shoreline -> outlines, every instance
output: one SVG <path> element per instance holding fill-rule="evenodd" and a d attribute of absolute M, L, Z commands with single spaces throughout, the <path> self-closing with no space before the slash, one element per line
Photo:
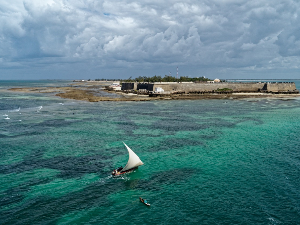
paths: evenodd
<path fill-rule="evenodd" d="M 52 94 L 59 97 L 69 99 L 79 100 L 91 102 L 108 101 L 143 101 L 166 100 L 193 100 L 216 99 L 234 99 L 257 98 L 273 98 L 277 99 L 298 98 L 300 97 L 300 94 L 283 94 L 261 93 L 242 93 L 220 94 L 213 93 L 201 94 L 173 94 L 162 96 L 154 97 L 150 97 L 147 95 L 127 94 L 123 92 L 108 91 L 104 89 L 105 83 L 91 82 L 82 82 L 78 83 L 72 83 L 67 87 L 17 87 L 8 89 L 6 90 L 16 92 L 39 93 L 43 93 Z M 109 96 L 101 96 L 101 92 L 105 92 Z"/>

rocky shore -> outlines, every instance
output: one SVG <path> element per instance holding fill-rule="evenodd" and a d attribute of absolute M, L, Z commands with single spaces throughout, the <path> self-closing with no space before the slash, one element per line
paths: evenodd
<path fill-rule="evenodd" d="M 124 94 L 121 92 L 108 91 L 103 88 L 107 84 L 103 82 L 80 82 L 76 83 L 72 83 L 67 87 L 32 87 L 12 88 L 8 89 L 9 91 L 22 92 L 45 93 L 52 94 L 59 97 L 63 98 L 79 100 L 92 102 L 107 101 L 148 101 L 153 99 L 145 95 Z"/>
<path fill-rule="evenodd" d="M 284 99 L 291 98 L 300 97 L 300 94 L 281 94 L 259 93 L 243 93 L 221 94 L 181 94 L 163 95 L 156 97 L 150 97 L 147 95 L 127 94 L 122 92 L 108 91 L 103 88 L 108 84 L 104 82 L 78 82 L 72 83 L 67 87 L 36 87 L 16 88 L 12 88 L 8 91 L 26 92 L 43 93 L 50 93 L 57 96 L 63 98 L 79 100 L 92 102 L 107 101 L 140 101 L 163 100 L 185 100 L 208 99 L 231 99 L 254 98 L 280 98 Z"/>

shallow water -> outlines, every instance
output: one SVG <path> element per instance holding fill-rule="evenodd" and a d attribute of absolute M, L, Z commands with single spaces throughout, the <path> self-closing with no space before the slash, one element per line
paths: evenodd
<path fill-rule="evenodd" d="M 200 224 L 298 224 L 300 220 L 300 179 L 299 122 L 300 98 L 283 100 L 273 99 L 221 100 L 165 101 L 141 102 L 104 102 L 92 103 L 62 99 L 45 94 L 17 93 L 0 92 L 0 181 L 0 224 Z M 145 164 L 133 173 L 113 179 L 110 174 L 114 168 L 126 164 L 128 156 L 122 141 L 134 150 Z M 147 207 L 138 201 L 140 197 L 146 198 L 151 205 Z"/>

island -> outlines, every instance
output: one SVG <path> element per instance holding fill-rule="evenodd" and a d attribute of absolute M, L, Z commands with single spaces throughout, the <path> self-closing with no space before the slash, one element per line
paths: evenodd
<path fill-rule="evenodd" d="M 148 101 L 157 100 L 212 99 L 229 99 L 252 98 L 257 98 L 272 97 L 277 98 L 300 97 L 299 91 L 296 87 L 294 82 L 222 82 L 218 79 L 213 81 L 209 80 L 203 81 L 169 82 L 158 82 L 106 81 L 97 81 L 85 80 L 73 81 L 66 87 L 23 87 L 9 88 L 10 91 L 28 92 L 45 93 L 51 93 L 62 98 L 74 99 L 92 102 L 107 101 Z"/>

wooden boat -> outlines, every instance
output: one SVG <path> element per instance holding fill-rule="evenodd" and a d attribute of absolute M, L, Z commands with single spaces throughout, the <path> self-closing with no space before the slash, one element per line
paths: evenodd
<path fill-rule="evenodd" d="M 143 199 L 140 197 L 139 196 L 140 201 L 144 204 L 148 206 L 150 206 L 150 204 L 146 201 L 148 200 Z"/>
<path fill-rule="evenodd" d="M 113 176 L 116 176 L 131 172 L 136 169 L 140 166 L 144 164 L 136 154 L 123 142 L 123 143 L 127 149 L 129 154 L 129 158 L 127 163 L 125 167 L 119 167 L 119 168 L 114 170 L 112 173 Z"/>

